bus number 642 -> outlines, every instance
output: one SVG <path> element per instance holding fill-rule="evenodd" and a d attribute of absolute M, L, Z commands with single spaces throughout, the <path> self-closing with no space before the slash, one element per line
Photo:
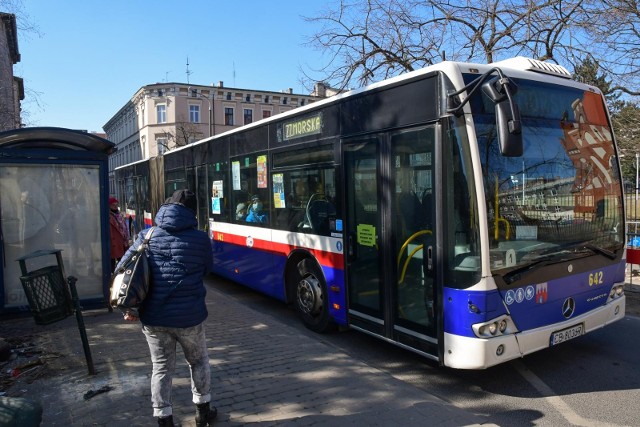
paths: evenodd
<path fill-rule="evenodd" d="M 599 285 L 603 283 L 603 271 L 599 271 L 594 273 L 589 274 L 589 287 Z"/>

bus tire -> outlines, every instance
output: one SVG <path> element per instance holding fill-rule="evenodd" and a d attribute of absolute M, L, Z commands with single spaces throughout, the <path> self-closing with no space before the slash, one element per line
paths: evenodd
<path fill-rule="evenodd" d="M 330 321 L 328 301 L 327 288 L 323 275 L 319 267 L 310 259 L 304 259 L 297 264 L 298 276 L 298 282 L 296 283 L 294 299 L 295 309 L 306 327 L 315 332 L 325 332 L 330 329 L 331 321 Z"/>

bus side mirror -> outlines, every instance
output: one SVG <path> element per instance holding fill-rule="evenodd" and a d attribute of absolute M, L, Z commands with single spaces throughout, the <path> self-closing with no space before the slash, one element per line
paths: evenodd
<path fill-rule="evenodd" d="M 494 102 L 495 106 L 496 125 L 498 134 L 498 140 L 500 145 L 501 155 L 508 157 L 518 157 L 523 155 L 523 144 L 521 128 L 521 119 L 519 109 L 512 97 L 518 89 L 513 82 L 507 78 L 494 77 L 483 84 L 482 87 L 483 92 Z"/>

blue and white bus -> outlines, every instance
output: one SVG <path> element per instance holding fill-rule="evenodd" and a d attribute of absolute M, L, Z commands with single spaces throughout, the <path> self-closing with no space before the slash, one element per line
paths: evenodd
<path fill-rule="evenodd" d="M 445 62 L 317 102 L 165 153 L 161 162 L 150 159 L 164 171 L 145 183 L 140 162 L 115 170 L 120 199 L 142 207 L 146 192 L 161 186 L 165 197 L 178 188 L 191 187 L 199 197 L 198 222 L 212 239 L 215 273 L 293 305 L 308 328 L 321 332 L 338 325 L 360 330 L 454 368 L 483 369 L 578 337 L 625 317 L 625 230 L 622 181 L 611 123 L 602 94 L 597 88 L 574 81 L 564 67 L 519 57 L 487 65 Z"/>

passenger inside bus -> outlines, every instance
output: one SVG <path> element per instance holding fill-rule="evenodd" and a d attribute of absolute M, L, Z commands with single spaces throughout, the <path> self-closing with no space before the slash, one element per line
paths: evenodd
<path fill-rule="evenodd" d="M 267 214 L 263 208 L 263 204 L 258 195 L 254 195 L 251 200 L 251 204 L 250 204 L 246 218 L 246 222 L 263 223 L 268 223 L 268 218 Z"/>
<path fill-rule="evenodd" d="M 234 198 L 237 202 L 236 207 L 236 220 L 240 221 L 244 221 L 246 219 L 248 208 L 250 204 L 250 195 L 248 191 L 248 185 L 247 181 L 243 179 L 241 182 L 241 189 L 234 192 Z"/>

